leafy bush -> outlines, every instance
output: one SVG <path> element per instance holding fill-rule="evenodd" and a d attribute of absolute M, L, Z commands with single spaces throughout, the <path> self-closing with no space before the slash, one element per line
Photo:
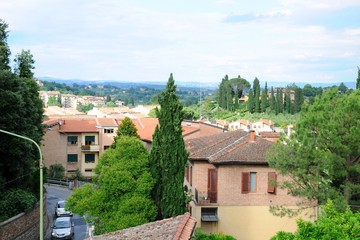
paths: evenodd
<path fill-rule="evenodd" d="M 36 204 L 37 200 L 34 194 L 21 189 L 10 189 L 0 196 L 0 222 L 1 222 L 10 218 L 20 213 L 28 210 L 33 208 Z"/>
<path fill-rule="evenodd" d="M 222 233 L 217 233 L 209 234 L 209 235 L 205 233 L 202 229 L 198 228 L 195 230 L 195 234 L 194 239 L 197 240 L 235 240 L 237 239 L 229 235 L 226 235 Z"/>
<path fill-rule="evenodd" d="M 345 212 L 339 212 L 335 207 L 332 201 L 329 200 L 325 206 L 323 214 L 319 218 L 315 223 L 300 220 L 297 222 L 298 226 L 297 232 L 293 233 L 289 233 L 281 231 L 276 234 L 271 240 L 291 240 L 314 239 L 345 239 L 343 240 L 359 239 L 360 235 L 360 212 L 352 213 L 349 207 L 347 208 Z"/>
<path fill-rule="evenodd" d="M 65 171 L 64 166 L 63 168 L 62 164 L 52 164 L 54 165 L 50 165 L 49 170 L 49 172 L 48 177 L 52 178 L 61 179 L 63 178 Z"/>

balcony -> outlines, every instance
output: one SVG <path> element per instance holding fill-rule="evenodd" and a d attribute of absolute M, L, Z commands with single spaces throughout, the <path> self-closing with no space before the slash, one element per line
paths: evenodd
<path fill-rule="evenodd" d="M 82 151 L 97 152 L 100 150 L 100 146 L 98 145 L 93 144 L 91 145 L 85 145 L 81 146 Z"/>

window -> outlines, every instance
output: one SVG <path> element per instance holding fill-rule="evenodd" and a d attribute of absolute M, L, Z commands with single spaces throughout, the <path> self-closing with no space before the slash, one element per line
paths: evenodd
<path fill-rule="evenodd" d="M 276 173 L 274 172 L 268 172 L 268 187 L 267 192 L 272 194 L 276 194 Z"/>
<path fill-rule="evenodd" d="M 70 163 L 77 163 L 78 159 L 78 155 L 76 154 L 68 154 L 67 157 L 67 162 Z"/>
<path fill-rule="evenodd" d="M 92 172 L 93 169 L 85 169 L 85 172 Z"/>
<path fill-rule="evenodd" d="M 243 172 L 242 175 L 242 193 L 246 194 L 250 192 L 256 192 L 257 190 L 257 173 L 255 172 Z"/>
<path fill-rule="evenodd" d="M 217 210 L 217 208 L 201 208 L 201 220 L 204 221 L 211 222 L 218 221 Z"/>
<path fill-rule="evenodd" d="M 91 145 L 95 144 L 95 136 L 85 136 L 85 145 Z"/>
<path fill-rule="evenodd" d="M 85 154 L 85 163 L 94 163 L 95 161 L 95 154 Z"/>
<path fill-rule="evenodd" d="M 104 129 L 104 133 L 109 134 L 110 133 L 114 133 L 114 129 Z"/>
<path fill-rule="evenodd" d="M 78 137 L 76 136 L 69 136 L 68 135 L 67 140 L 68 145 L 77 145 L 78 139 Z"/>

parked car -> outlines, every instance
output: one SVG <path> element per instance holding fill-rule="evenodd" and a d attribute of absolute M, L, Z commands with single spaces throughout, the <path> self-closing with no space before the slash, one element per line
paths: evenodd
<path fill-rule="evenodd" d="M 60 217 L 56 219 L 53 226 L 52 227 L 51 239 L 53 240 L 56 239 L 73 239 L 74 235 L 74 224 L 72 218 L 73 217 Z"/>
<path fill-rule="evenodd" d="M 65 208 L 65 203 L 66 203 L 63 199 L 62 201 L 58 201 L 56 206 L 55 209 L 55 215 L 56 217 L 65 216 L 71 216 L 74 214 L 70 211 L 66 211 Z"/>

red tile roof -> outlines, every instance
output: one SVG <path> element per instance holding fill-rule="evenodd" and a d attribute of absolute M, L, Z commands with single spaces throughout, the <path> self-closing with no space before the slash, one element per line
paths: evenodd
<path fill-rule="evenodd" d="M 59 128 L 59 132 L 98 132 L 98 130 L 96 127 L 97 124 L 95 119 L 68 119 L 64 120 L 61 120 L 62 123 Z"/>
<path fill-rule="evenodd" d="M 227 163 L 244 164 L 267 164 L 265 157 L 267 150 L 271 147 L 273 143 L 260 137 L 256 136 L 254 141 L 250 141 L 250 133 L 240 130 L 228 132 L 197 138 L 186 141 L 187 150 L 190 152 L 189 160 L 206 160 L 214 164 L 223 164 Z"/>
<path fill-rule="evenodd" d="M 110 127 L 117 127 L 118 125 L 114 118 L 98 118 L 96 119 L 97 125 L 97 126 Z"/>
<path fill-rule="evenodd" d="M 122 239 L 133 240 L 137 239 L 148 240 L 158 239 L 165 240 L 186 240 L 191 239 L 196 223 L 196 220 L 193 216 L 192 218 L 188 212 L 183 215 L 177 216 L 178 217 L 169 218 L 141 225 L 102 235 L 94 236 L 93 239 L 95 240 L 99 239 L 106 240 L 118 240 Z"/>

